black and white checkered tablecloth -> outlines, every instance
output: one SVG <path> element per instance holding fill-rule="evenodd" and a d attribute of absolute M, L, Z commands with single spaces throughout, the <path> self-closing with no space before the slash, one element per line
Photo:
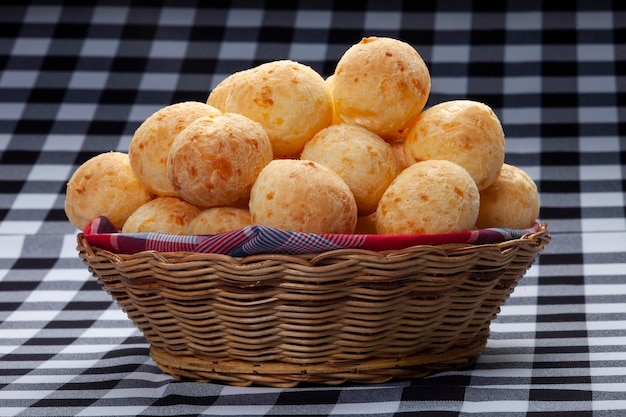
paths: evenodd
<path fill-rule="evenodd" d="M 347 9 L 347 1 L 301 0 L 296 10 L 274 2 L 233 1 L 233 3 L 174 1 L 157 2 L 101 1 L 95 6 L 18 2 L 0 4 L 0 416 L 261 415 L 334 415 L 385 416 L 408 415 L 451 416 L 626 416 L 626 3 L 601 0 L 570 2 L 468 2 L 368 1 L 369 9 Z M 398 37 L 414 45 L 428 64 L 433 81 L 429 105 L 448 99 L 469 97 L 489 104 L 501 119 L 507 136 L 507 161 L 525 169 L 536 181 L 541 191 L 542 219 L 548 222 L 553 239 L 492 324 L 489 342 L 473 370 L 437 374 L 420 380 L 391 382 L 377 385 L 305 386 L 289 389 L 178 382 L 161 373 L 150 358 L 145 340 L 84 267 L 76 253 L 75 229 L 67 222 L 63 209 L 65 184 L 74 169 L 89 157 L 106 150 L 126 150 L 134 130 L 153 110 L 182 100 L 205 100 L 211 88 L 228 74 L 269 60 L 289 58 L 309 65 L 327 77 L 340 56 L 352 44 L 369 35 Z"/>

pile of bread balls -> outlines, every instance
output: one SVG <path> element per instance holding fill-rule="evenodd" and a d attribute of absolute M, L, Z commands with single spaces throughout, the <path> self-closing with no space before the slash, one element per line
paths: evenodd
<path fill-rule="evenodd" d="M 487 104 L 468 99 L 441 102 L 426 108 L 431 88 L 430 72 L 417 50 L 402 40 L 386 37 L 367 37 L 347 49 L 337 63 L 334 73 L 325 79 L 309 66 L 288 59 L 269 62 L 231 74 L 210 91 L 206 102 L 187 101 L 167 105 L 146 118 L 134 133 L 127 153 L 110 151 L 98 155 L 81 164 L 67 183 L 65 210 L 70 222 L 82 231 L 95 217 L 106 216 L 122 233 L 157 232 L 176 234 L 211 234 L 235 230 L 253 224 L 300 232 L 353 234 L 358 233 L 397 234 L 445 233 L 491 227 L 522 229 L 533 225 L 540 211 L 537 186 L 524 170 L 505 163 L 505 136 L 499 119 Z"/>

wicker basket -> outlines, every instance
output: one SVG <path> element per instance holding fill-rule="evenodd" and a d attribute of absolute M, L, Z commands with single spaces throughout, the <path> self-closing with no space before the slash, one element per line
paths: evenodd
<path fill-rule="evenodd" d="M 539 230 L 517 239 L 494 244 L 474 245 L 463 244 L 423 245 L 386 252 L 375 252 L 356 249 L 340 249 L 312 255 L 257 255 L 240 258 L 214 254 L 142 252 L 130 255 L 119 255 L 88 244 L 81 233 L 77 235 L 79 255 L 100 283 L 150 342 L 150 355 L 162 370 L 176 378 L 244 385 L 254 384 L 278 387 L 291 387 L 303 382 L 321 384 L 338 384 L 346 382 L 378 383 L 401 378 L 419 378 L 435 372 L 467 368 L 474 363 L 487 341 L 490 323 L 551 237 L 544 222 Z"/>

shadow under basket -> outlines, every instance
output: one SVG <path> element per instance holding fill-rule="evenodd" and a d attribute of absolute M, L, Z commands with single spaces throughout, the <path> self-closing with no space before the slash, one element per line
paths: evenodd
<path fill-rule="evenodd" d="M 150 345 L 150 355 L 162 371 L 176 378 L 247 386 L 252 384 L 279 387 L 292 387 L 302 383 L 335 385 L 347 382 L 380 383 L 393 379 L 420 378 L 436 372 L 465 369 L 473 365 L 487 342 L 490 324 L 521 279 L 551 238 L 544 222 L 539 230 L 514 240 L 482 245 L 465 244 L 421 245 L 399 250 L 376 252 L 359 249 L 341 249 L 306 255 L 254 255 L 241 258 L 206 253 L 145 251 L 129 255 L 116 254 L 89 244 L 80 232 L 77 237 L 79 255 L 99 282 L 144 335 Z"/>

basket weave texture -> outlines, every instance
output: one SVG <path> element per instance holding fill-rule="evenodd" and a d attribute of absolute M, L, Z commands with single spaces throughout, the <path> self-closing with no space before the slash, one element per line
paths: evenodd
<path fill-rule="evenodd" d="M 376 252 L 357 249 L 341 249 L 306 255 L 255 255 L 241 258 L 205 253 L 145 251 L 129 255 L 116 254 L 89 244 L 80 232 L 77 237 L 79 255 L 102 286 L 129 317 L 149 342 L 151 356 L 160 368 L 173 377 L 246 386 L 253 384 L 278 387 L 293 387 L 300 383 L 339 384 L 346 382 L 379 383 L 392 379 L 419 378 L 436 372 L 463 369 L 473 365 L 487 341 L 490 323 L 551 237 L 544 222 L 540 229 L 515 240 L 483 245 L 459 244 L 421 245 L 399 250 Z"/>

